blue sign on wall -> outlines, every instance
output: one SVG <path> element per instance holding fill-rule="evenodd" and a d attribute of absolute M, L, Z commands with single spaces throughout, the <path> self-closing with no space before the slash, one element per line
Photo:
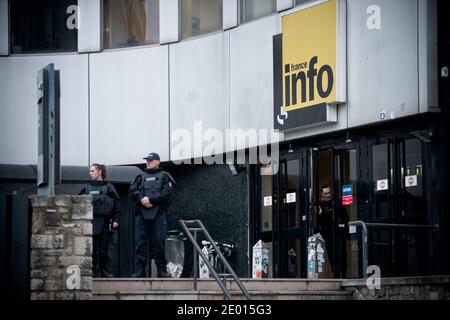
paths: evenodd
<path fill-rule="evenodd" d="M 351 183 L 350 185 L 343 185 L 342 188 L 342 205 L 346 206 L 351 205 L 353 204 L 352 187 Z"/>
<path fill-rule="evenodd" d="M 342 195 L 351 195 L 352 193 L 352 184 L 348 184 L 350 185 L 343 185 L 342 188 Z"/>

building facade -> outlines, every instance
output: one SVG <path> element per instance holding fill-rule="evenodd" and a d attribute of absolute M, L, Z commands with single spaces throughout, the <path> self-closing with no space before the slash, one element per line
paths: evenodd
<path fill-rule="evenodd" d="M 368 228 L 368 264 L 379 266 L 383 276 L 448 274 L 450 270 L 449 249 L 450 224 L 445 192 L 449 185 L 448 156 L 449 148 L 448 21 L 448 3 L 438 0 L 319 0 L 315 1 L 283 0 L 72 0 L 50 1 L 0 0 L 0 182 L 3 194 L 35 192 L 33 173 L 22 175 L 24 168 L 38 163 L 36 79 L 37 71 L 52 62 L 61 73 L 61 165 L 67 168 L 59 191 L 75 194 L 87 176 L 80 173 L 70 176 L 70 168 L 85 167 L 94 162 L 115 166 L 142 166 L 142 156 L 151 151 L 159 152 L 162 161 L 178 182 L 169 218 L 170 228 L 177 228 L 177 219 L 200 218 L 218 240 L 235 243 L 238 248 L 233 262 L 240 276 L 251 276 L 251 248 L 261 238 L 269 247 L 269 277 L 307 277 L 307 240 L 317 225 L 320 186 L 327 184 L 334 190 L 334 207 L 343 206 L 350 221 L 364 221 Z M 124 226 L 115 240 L 115 272 L 122 277 L 132 273 L 134 220 L 127 193 L 128 176 L 118 174 L 117 182 L 125 211 Z M 346 263 L 339 263 L 334 275 L 327 269 L 326 276 L 357 278 L 365 274 L 364 266 L 362 228 L 354 226 L 344 248 L 330 248 L 328 254 L 346 259 Z M 233 175 L 225 164 L 231 154 L 240 171 Z M 271 165 L 264 160 L 269 145 Z M 187 254 L 186 267 L 193 262 Z"/>

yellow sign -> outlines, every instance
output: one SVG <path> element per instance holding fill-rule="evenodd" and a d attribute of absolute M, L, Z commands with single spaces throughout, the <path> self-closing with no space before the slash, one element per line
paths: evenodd
<path fill-rule="evenodd" d="M 283 32 L 282 47 L 283 81 L 283 111 L 287 112 L 294 110 L 326 103 L 331 104 L 336 102 L 337 64 L 337 0 L 331 0 L 323 3 L 306 8 L 282 17 L 282 28 Z"/>

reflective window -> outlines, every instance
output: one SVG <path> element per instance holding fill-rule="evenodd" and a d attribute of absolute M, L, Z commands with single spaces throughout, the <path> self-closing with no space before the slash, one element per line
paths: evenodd
<path fill-rule="evenodd" d="M 272 211 L 274 203 L 272 194 L 273 186 L 273 177 L 270 175 L 261 175 L 261 199 L 262 203 L 260 220 L 261 222 L 261 232 L 268 231 L 272 231 Z"/>
<path fill-rule="evenodd" d="M 402 164 L 401 173 L 401 185 L 403 189 L 404 201 L 404 214 L 411 216 L 418 216 L 425 215 L 426 209 L 426 201 L 423 190 L 423 176 L 422 153 L 422 142 L 416 139 L 408 139 L 402 144 L 401 160 Z"/>
<path fill-rule="evenodd" d="M 391 185 L 392 179 L 388 154 L 390 147 L 388 144 L 381 144 L 372 146 L 372 157 L 373 179 L 373 185 L 375 205 L 374 218 L 386 218 L 390 217 L 390 200 L 389 195 L 393 188 Z"/>
<path fill-rule="evenodd" d="M 286 182 L 284 193 L 285 191 L 285 201 L 283 201 L 283 208 L 286 214 L 282 216 L 282 226 L 285 228 L 299 227 L 301 223 L 300 206 L 300 188 L 299 184 L 300 178 L 300 160 L 290 160 L 292 161 L 287 161 L 286 174 L 287 175 L 283 178 L 287 180 Z"/>
<path fill-rule="evenodd" d="M 221 30 L 222 28 L 222 0 L 181 0 L 181 38 L 185 39 L 209 33 Z"/>
<path fill-rule="evenodd" d="M 240 0 L 240 22 L 244 22 L 256 19 L 270 14 L 276 12 L 276 0 Z"/>
<path fill-rule="evenodd" d="M 11 53 L 15 54 L 26 53 L 60 52 L 77 51 L 77 30 L 72 22 L 77 11 L 70 11 L 67 13 L 69 7 L 73 5 L 77 5 L 77 0 L 15 0 L 9 2 L 10 6 L 10 31 Z"/>
<path fill-rule="evenodd" d="M 296 0 L 295 3 L 296 6 L 299 5 L 309 2 L 313 1 L 311 0 Z"/>
<path fill-rule="evenodd" d="M 103 0 L 104 46 L 105 49 L 126 47 L 143 45 L 159 43 L 159 0 Z"/>

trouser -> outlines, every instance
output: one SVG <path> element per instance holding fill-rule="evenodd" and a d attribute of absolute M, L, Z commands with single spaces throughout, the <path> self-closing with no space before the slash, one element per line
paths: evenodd
<path fill-rule="evenodd" d="M 99 234 L 93 234 L 93 270 L 94 276 L 96 273 L 97 264 L 99 265 L 100 271 L 106 270 L 109 259 L 109 247 L 112 237 L 113 233 L 109 229 L 109 219 L 105 218 L 103 225 Z"/>
<path fill-rule="evenodd" d="M 145 267 L 148 263 L 148 241 L 151 242 L 153 258 L 155 259 L 155 263 L 158 270 L 166 272 L 166 264 L 167 264 L 165 252 L 165 242 L 167 231 L 167 222 L 165 213 L 158 213 L 154 220 L 145 220 L 140 213 L 137 218 L 137 246 L 136 248 L 137 264 Z"/>
<path fill-rule="evenodd" d="M 334 243 L 333 238 L 331 233 L 326 233 L 322 235 L 325 241 L 328 257 L 330 261 L 330 264 L 334 277 L 339 278 L 345 278 L 347 269 L 347 261 L 346 238 L 339 234 L 336 235 L 336 244 Z"/>

